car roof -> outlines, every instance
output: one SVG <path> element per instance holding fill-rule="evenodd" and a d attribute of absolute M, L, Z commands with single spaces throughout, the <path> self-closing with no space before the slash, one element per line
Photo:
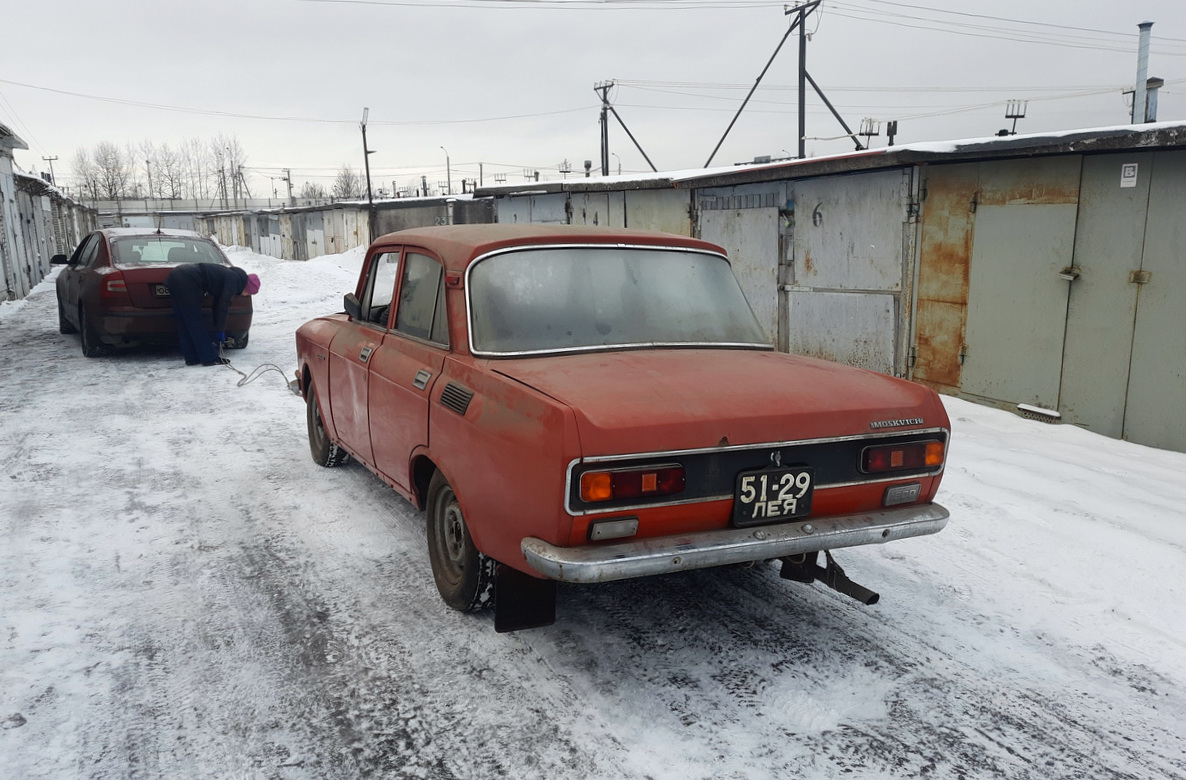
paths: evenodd
<path fill-rule="evenodd" d="M 207 237 L 195 231 L 176 229 L 158 229 L 146 227 L 126 227 L 124 228 L 105 228 L 97 231 L 105 235 L 108 239 L 126 237 L 171 237 L 193 239 L 205 241 L 210 241 Z"/>
<path fill-rule="evenodd" d="M 438 255 L 448 270 L 460 272 L 475 258 L 493 251 L 518 246 L 534 246 L 560 244 L 626 244 L 696 249 L 726 254 L 721 247 L 705 241 L 675 234 L 619 228 L 559 225 L 521 224 L 476 224 L 414 228 L 395 232 L 380 237 L 374 242 L 375 246 L 412 245 L 426 249 Z"/>

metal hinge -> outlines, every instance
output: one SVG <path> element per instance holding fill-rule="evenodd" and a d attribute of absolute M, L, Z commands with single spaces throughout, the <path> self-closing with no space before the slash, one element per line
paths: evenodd
<path fill-rule="evenodd" d="M 1129 283 L 1144 284 L 1151 282 L 1151 271 L 1138 270 L 1130 272 L 1128 279 Z"/>
<path fill-rule="evenodd" d="M 958 354 L 960 364 L 963 365 L 968 354 L 968 348 L 966 344 L 962 344 Z"/>
<path fill-rule="evenodd" d="M 917 359 L 917 346 L 911 346 L 909 352 L 908 362 L 910 367 L 913 368 L 915 367 Z"/>

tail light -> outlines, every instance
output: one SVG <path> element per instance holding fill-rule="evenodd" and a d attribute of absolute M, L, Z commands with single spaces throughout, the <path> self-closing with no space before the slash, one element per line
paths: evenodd
<path fill-rule="evenodd" d="M 126 279 L 117 271 L 104 275 L 100 288 L 100 293 L 101 297 L 123 297 L 127 295 Z"/>
<path fill-rule="evenodd" d="M 943 442 L 934 440 L 868 447 L 863 450 L 861 458 L 861 472 L 872 474 L 914 470 L 938 467 L 944 463 L 945 447 Z"/>
<path fill-rule="evenodd" d="M 685 469 L 678 465 L 663 465 L 663 466 L 587 472 L 581 475 L 580 488 L 581 499 L 588 503 L 616 500 L 656 497 L 678 494 L 685 489 Z"/>

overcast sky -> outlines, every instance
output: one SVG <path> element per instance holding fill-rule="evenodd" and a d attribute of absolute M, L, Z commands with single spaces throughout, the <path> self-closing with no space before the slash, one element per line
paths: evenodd
<path fill-rule="evenodd" d="M 30 145 L 15 158 L 25 171 L 44 170 L 50 156 L 60 183 L 72 184 L 69 162 L 77 149 L 106 140 L 120 145 L 237 135 L 248 156 L 248 183 L 254 196 L 267 196 L 286 167 L 297 186 L 310 179 L 328 186 L 343 163 L 362 170 L 361 118 L 367 106 L 373 181 L 408 187 L 424 174 L 432 185 L 446 179 L 446 148 L 455 190 L 460 178 L 521 181 L 527 168 L 556 179 L 564 159 L 581 175 L 585 159 L 600 167 L 597 82 L 617 80 L 610 100 L 659 171 L 702 168 L 789 25 L 782 3 L 763 0 L 209 0 L 198 3 L 162 0 L 0 0 L 0 120 Z M 1029 100 L 1019 133 L 1126 124 L 1130 113 L 1121 91 L 1135 83 L 1138 22 L 1154 21 L 1149 75 L 1163 77 L 1159 120 L 1186 119 L 1186 16 L 1182 0 L 996 0 L 825 0 L 808 19 L 807 69 L 855 132 L 866 116 L 883 122 L 874 146 L 885 145 L 885 120 L 899 120 L 898 143 L 987 136 L 1006 126 L 1005 102 Z M 797 37 L 789 39 L 712 163 L 716 165 L 797 153 Z M 840 153 L 853 147 L 821 101 L 808 94 L 807 154 Z M 628 137 L 610 117 L 611 172 L 650 170 Z"/>

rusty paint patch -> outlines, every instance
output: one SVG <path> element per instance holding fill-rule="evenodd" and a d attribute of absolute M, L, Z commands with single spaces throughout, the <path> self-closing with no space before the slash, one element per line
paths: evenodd
<path fill-rule="evenodd" d="M 804 270 L 805 276 L 811 276 L 816 274 L 816 269 L 810 252 L 804 252 Z"/>
<path fill-rule="evenodd" d="M 922 215 L 917 308 L 915 314 L 915 362 L 912 377 L 937 389 L 958 390 L 961 380 L 960 348 L 965 339 L 970 268 L 973 237 L 973 200 L 978 196 L 979 166 L 970 165 L 931 167 L 926 185 L 927 193 Z"/>

